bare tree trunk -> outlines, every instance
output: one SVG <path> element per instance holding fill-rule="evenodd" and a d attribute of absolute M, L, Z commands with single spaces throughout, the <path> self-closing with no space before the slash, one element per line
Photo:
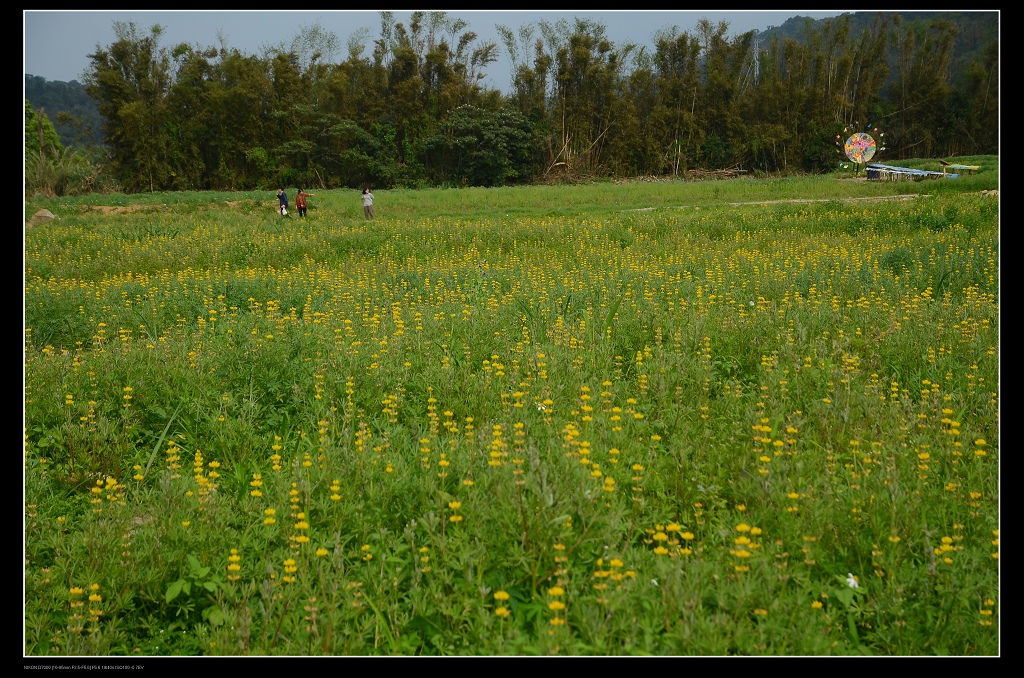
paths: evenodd
<path fill-rule="evenodd" d="M 43 119 L 44 109 L 40 108 L 37 113 L 40 157 L 45 157 L 43 126 L 42 119 Z"/>

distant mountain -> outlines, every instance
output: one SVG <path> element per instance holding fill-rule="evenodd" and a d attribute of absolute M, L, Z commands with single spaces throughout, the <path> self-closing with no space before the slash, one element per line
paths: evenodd
<path fill-rule="evenodd" d="M 999 13 L 994 11 L 965 12 L 925 11 L 903 12 L 863 12 L 847 13 L 839 16 L 850 16 L 850 36 L 857 36 L 872 27 L 877 14 L 900 15 L 905 24 L 920 23 L 923 27 L 932 21 L 940 19 L 949 20 L 957 26 L 958 32 L 954 39 L 953 56 L 950 63 L 949 83 L 955 85 L 963 78 L 970 63 L 990 43 L 999 38 Z M 829 19 L 815 19 L 797 16 L 789 19 L 780 26 L 770 26 L 757 36 L 762 49 L 769 45 L 772 39 L 778 37 L 781 43 L 786 37 L 803 42 L 809 26 L 816 29 L 821 28 L 826 21 L 834 21 L 840 17 Z M 894 54 L 890 45 L 890 55 Z"/>
<path fill-rule="evenodd" d="M 25 97 L 37 112 L 41 107 L 54 126 L 63 145 L 81 148 L 92 145 L 102 145 L 102 120 L 95 102 L 86 94 L 84 85 L 75 80 L 69 82 L 55 81 L 47 81 L 44 77 L 25 74 Z"/>

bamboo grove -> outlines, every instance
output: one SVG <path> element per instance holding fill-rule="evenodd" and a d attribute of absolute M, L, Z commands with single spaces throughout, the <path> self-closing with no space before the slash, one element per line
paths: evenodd
<path fill-rule="evenodd" d="M 318 24 L 302 27 L 292 41 L 251 56 L 222 43 L 216 47 L 161 45 L 162 29 L 115 22 L 116 41 L 91 53 L 85 82 L 103 117 L 110 172 L 124 191 L 241 190 L 297 185 L 330 188 L 368 184 L 384 187 L 503 185 L 566 178 L 684 174 L 693 169 L 739 168 L 764 173 L 816 172 L 835 167 L 834 136 L 843 126 L 875 119 L 888 130 L 889 158 L 930 157 L 998 152 L 998 42 L 981 49 L 954 84 L 949 72 L 958 25 L 950 20 L 906 21 L 898 14 L 878 13 L 865 30 L 854 29 L 850 14 L 815 24 L 807 18 L 803 38 L 759 39 L 755 31 L 731 37 L 727 24 L 701 20 L 692 33 L 666 26 L 649 45 L 614 44 L 602 23 L 589 20 L 537 22 L 497 29 L 514 71 L 508 94 L 482 85 L 487 67 L 497 62 L 499 44 L 480 40 L 467 23 L 440 12 L 415 12 L 407 26 L 382 11 L 379 38 L 360 31 L 343 40 Z"/>

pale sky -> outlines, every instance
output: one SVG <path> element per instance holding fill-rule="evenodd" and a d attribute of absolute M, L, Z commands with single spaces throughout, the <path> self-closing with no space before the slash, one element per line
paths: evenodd
<path fill-rule="evenodd" d="M 219 46 L 218 32 L 224 37 L 226 45 L 247 54 L 260 54 L 263 47 L 289 43 L 303 27 L 317 24 L 338 36 L 341 48 L 335 59 L 345 60 L 347 39 L 363 26 L 369 30 L 364 56 L 372 54 L 372 41 L 380 36 L 380 11 L 324 10 L 236 11 L 154 10 L 150 11 L 60 10 L 23 10 L 24 48 L 24 73 L 56 81 L 82 80 L 82 75 L 89 66 L 88 54 L 114 42 L 113 21 L 134 22 L 144 36 L 155 23 L 165 28 L 160 44 L 169 48 L 182 42 L 203 47 Z M 605 24 L 609 38 L 617 45 L 628 42 L 651 48 L 655 31 L 675 26 L 684 31 L 692 31 L 703 17 L 714 23 L 727 21 L 730 37 L 752 29 L 762 30 L 779 25 L 792 16 L 808 16 L 816 19 L 835 16 L 855 9 L 823 11 L 783 10 L 761 11 L 744 10 L 724 11 L 689 10 L 671 11 L 633 10 L 572 11 L 562 10 L 541 11 L 535 10 L 447 11 L 450 17 L 463 19 L 478 36 L 476 45 L 490 40 L 498 45 L 500 59 L 486 68 L 485 84 L 506 91 L 510 80 L 511 62 L 494 26 L 503 24 L 515 32 L 521 26 L 541 20 L 553 22 L 565 17 L 571 23 L 574 17 L 592 19 Z M 395 20 L 408 26 L 411 10 L 394 10 Z"/>

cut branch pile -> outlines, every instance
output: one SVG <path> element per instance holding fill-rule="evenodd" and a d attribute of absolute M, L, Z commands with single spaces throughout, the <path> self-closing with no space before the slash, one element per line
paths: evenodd
<path fill-rule="evenodd" d="M 741 174 L 745 174 L 747 170 L 742 170 L 737 166 L 734 167 L 714 170 L 710 170 L 699 168 L 690 169 L 685 172 L 684 177 L 689 180 L 704 180 L 713 179 L 711 180 L 738 178 Z"/>

